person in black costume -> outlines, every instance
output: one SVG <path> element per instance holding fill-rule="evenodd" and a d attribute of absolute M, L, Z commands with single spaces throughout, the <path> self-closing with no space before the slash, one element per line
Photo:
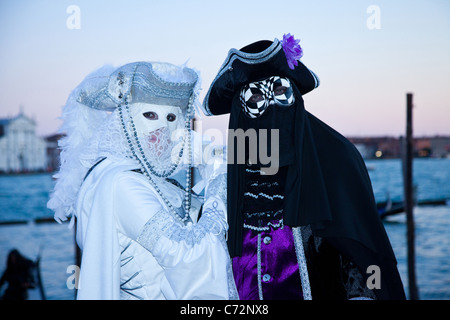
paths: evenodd
<path fill-rule="evenodd" d="M 302 50 L 292 35 L 288 34 L 280 41 L 258 41 L 238 50 L 232 48 L 205 96 L 203 105 L 206 115 L 218 115 L 230 113 L 228 147 L 228 221 L 229 225 L 228 246 L 233 262 L 234 277 L 241 299 L 405 299 L 404 289 L 397 268 L 397 262 L 387 235 L 378 214 L 370 180 L 364 161 L 355 147 L 346 138 L 306 110 L 302 96 L 319 86 L 319 78 L 301 62 Z M 252 147 L 261 145 L 261 140 L 268 143 L 267 148 L 272 157 L 277 153 L 278 170 L 267 175 L 268 164 L 259 158 L 252 158 Z M 243 151 L 236 142 L 238 129 L 242 132 L 254 131 L 259 143 L 247 144 Z M 262 137 L 262 129 L 267 129 L 271 137 Z M 246 163 L 239 160 L 244 151 Z"/>
<path fill-rule="evenodd" d="M 28 297 L 28 289 L 31 289 L 35 287 L 35 280 L 33 272 L 34 268 L 34 262 L 22 255 L 17 249 L 12 249 L 9 254 L 7 261 L 7 267 L 0 280 L 0 289 L 6 281 L 9 284 L 1 299 L 4 300 L 26 300 Z"/>

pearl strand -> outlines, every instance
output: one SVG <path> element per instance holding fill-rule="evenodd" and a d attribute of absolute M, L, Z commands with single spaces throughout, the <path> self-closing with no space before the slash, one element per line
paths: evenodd
<path fill-rule="evenodd" d="M 184 203 L 185 207 L 185 211 L 188 216 L 190 211 L 191 205 L 191 183 L 192 175 L 191 177 L 192 161 L 191 135 L 191 125 L 190 121 L 193 103 L 194 99 L 194 95 L 192 94 L 189 100 L 188 105 L 186 112 L 185 127 L 186 132 L 185 133 L 185 143 L 187 143 L 188 157 L 188 165 L 186 174 L 185 195 L 185 199 Z"/>

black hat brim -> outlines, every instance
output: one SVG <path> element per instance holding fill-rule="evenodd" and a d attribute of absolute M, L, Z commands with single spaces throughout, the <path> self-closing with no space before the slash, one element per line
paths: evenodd
<path fill-rule="evenodd" d="M 279 40 L 275 38 L 274 42 L 265 40 L 253 43 L 239 50 L 235 49 L 230 50 L 226 59 L 212 83 L 206 95 L 203 104 L 205 115 L 220 115 L 229 113 L 231 109 L 231 102 L 235 93 L 241 89 L 243 85 L 275 75 L 288 78 L 295 83 L 301 94 L 303 95 L 311 91 L 319 85 L 319 78 L 301 62 L 297 61 L 298 65 L 291 69 L 287 62 L 285 53 Z"/>

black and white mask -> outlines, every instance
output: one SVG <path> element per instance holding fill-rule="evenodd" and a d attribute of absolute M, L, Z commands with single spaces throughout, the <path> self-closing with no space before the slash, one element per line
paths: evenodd
<path fill-rule="evenodd" d="M 240 99 L 245 114 L 250 118 L 257 118 L 261 116 L 269 106 L 274 104 L 283 107 L 291 106 L 295 100 L 292 88 L 289 79 L 277 76 L 273 76 L 263 80 L 249 83 L 241 88 Z"/>

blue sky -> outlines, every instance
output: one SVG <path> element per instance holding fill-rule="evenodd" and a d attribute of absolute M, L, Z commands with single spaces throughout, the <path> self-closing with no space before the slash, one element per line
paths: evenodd
<path fill-rule="evenodd" d="M 414 135 L 450 135 L 450 0 L 385 0 L 249 1 L 194 1 L 124 1 L 1 0 L 0 5 L 0 118 L 16 115 L 22 105 L 25 113 L 37 121 L 39 134 L 44 135 L 55 133 L 61 124 L 58 118 L 69 94 L 87 74 L 106 63 L 117 65 L 139 60 L 160 61 L 182 64 L 188 61 L 188 65 L 201 71 L 203 86 L 202 99 L 230 48 L 240 48 L 257 40 L 281 38 L 284 33 L 291 33 L 300 39 L 304 54 L 302 61 L 320 77 L 322 83 L 319 88 L 304 97 L 307 109 L 346 136 L 385 135 L 397 136 L 405 133 L 406 92 L 414 92 Z M 67 21 L 72 16 L 65 11 L 71 5 L 76 5 L 80 10 L 79 30 L 67 28 Z M 226 116 L 210 118 L 203 117 L 203 127 L 225 129 L 228 121 Z M 379 9 L 379 29 L 370 29 L 367 25 L 374 13 L 366 10 L 373 4 Z"/>

